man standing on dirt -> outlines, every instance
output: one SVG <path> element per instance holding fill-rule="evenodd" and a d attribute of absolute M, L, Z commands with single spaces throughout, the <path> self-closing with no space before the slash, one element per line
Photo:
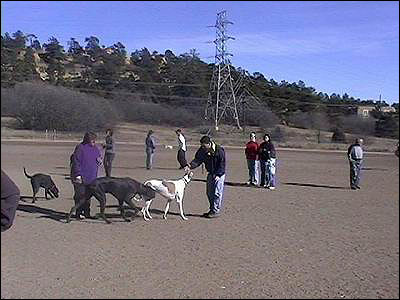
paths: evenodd
<path fill-rule="evenodd" d="M 251 131 L 250 136 L 250 141 L 246 143 L 245 153 L 248 169 L 249 175 L 249 179 L 247 183 L 249 185 L 256 185 L 258 181 L 256 177 L 256 170 L 257 166 L 256 162 L 258 159 L 259 144 L 256 141 L 256 133 Z"/>
<path fill-rule="evenodd" d="M 363 158 L 363 148 L 362 150 L 363 139 L 359 138 L 355 139 L 355 143 L 351 145 L 348 149 L 347 153 L 350 166 L 350 186 L 352 190 L 360 189 L 359 183 L 360 181 L 360 175 L 362 166 Z"/>
<path fill-rule="evenodd" d="M 155 141 L 153 136 L 153 130 L 149 130 L 145 141 L 146 151 L 146 169 L 149 170 L 152 168 L 154 152 L 155 150 Z"/>
<path fill-rule="evenodd" d="M 105 171 L 107 177 L 111 177 L 112 163 L 113 160 L 115 156 L 114 143 L 113 134 L 113 130 L 111 129 L 107 129 L 106 132 L 105 144 L 103 144 L 103 148 L 105 149 L 104 159 L 103 163 Z"/>
<path fill-rule="evenodd" d="M 181 129 L 177 129 L 176 132 L 178 139 L 178 146 L 179 148 L 177 154 L 177 159 L 180 165 L 180 169 L 182 169 L 187 165 L 186 156 L 186 149 L 187 151 L 186 145 L 186 141 L 184 136 L 182 133 Z"/>
<path fill-rule="evenodd" d="M 215 218 L 220 216 L 223 204 L 223 196 L 225 176 L 225 164 L 226 166 L 225 152 L 223 148 L 212 141 L 209 136 L 203 136 L 200 140 L 201 147 L 197 151 L 193 160 L 184 168 L 187 173 L 190 169 L 194 169 L 204 163 L 207 171 L 208 171 L 206 192 L 209 202 L 209 211 L 202 215 L 207 218 Z"/>
<path fill-rule="evenodd" d="M 13 224 L 13 223 L 20 198 L 20 190 L 16 185 L 8 176 L 2 169 L 1 171 L 1 232 L 8 230 Z"/>

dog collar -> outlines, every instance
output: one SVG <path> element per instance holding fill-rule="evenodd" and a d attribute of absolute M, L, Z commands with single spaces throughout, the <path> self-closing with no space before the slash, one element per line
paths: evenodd
<path fill-rule="evenodd" d="M 184 177 L 183 176 L 183 180 L 185 184 L 188 184 L 189 182 L 189 180 L 188 180 Z"/>

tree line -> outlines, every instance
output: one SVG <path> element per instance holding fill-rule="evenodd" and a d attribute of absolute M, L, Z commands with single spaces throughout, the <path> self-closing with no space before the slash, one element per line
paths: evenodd
<path fill-rule="evenodd" d="M 118 102 L 120 106 L 126 106 L 133 102 L 147 102 L 147 105 L 158 104 L 165 108 L 172 107 L 186 110 L 192 114 L 197 115 L 205 105 L 207 98 L 214 65 L 203 62 L 195 48 L 177 56 L 170 50 L 160 53 L 144 48 L 128 53 L 121 41 L 109 46 L 102 45 L 99 38 L 95 36 L 86 37 L 83 46 L 74 37 L 69 40 L 65 49 L 55 37 L 51 37 L 47 42 L 41 43 L 36 35 L 18 31 L 12 34 L 6 33 L 1 36 L 1 72 L 2 88 L 12 88 L 18 83 L 30 81 L 44 82 L 54 86 L 60 86 Z M 355 114 L 358 105 L 372 105 L 378 108 L 373 115 L 374 127 L 368 127 L 372 134 L 398 138 L 398 103 L 391 105 L 396 108 L 396 113 L 386 114 L 379 113 L 379 107 L 390 106 L 384 101 L 362 100 L 351 96 L 346 93 L 342 95 L 334 93 L 330 95 L 322 92 L 317 92 L 315 88 L 308 86 L 301 80 L 291 83 L 284 80 L 278 82 L 273 79 L 267 79 L 261 72 L 249 73 L 244 69 L 232 67 L 232 77 L 238 81 L 242 76 L 246 78 L 246 89 L 259 99 L 264 108 L 281 123 L 291 126 L 306 128 L 331 130 L 339 128 L 345 130 L 358 130 L 359 124 L 352 124 L 349 119 L 358 120 Z M 263 125 L 262 115 L 249 109 L 245 114 L 239 114 L 248 125 Z M 397 124 L 397 130 L 393 127 Z"/>

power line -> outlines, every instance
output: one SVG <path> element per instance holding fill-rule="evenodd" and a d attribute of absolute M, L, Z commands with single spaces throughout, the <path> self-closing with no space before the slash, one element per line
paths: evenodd
<path fill-rule="evenodd" d="M 108 91 L 96 89 L 86 88 L 74 88 L 63 86 L 65 88 L 75 91 L 92 91 L 97 93 L 114 94 L 127 95 L 148 97 L 157 98 L 164 98 L 181 100 L 205 101 L 209 99 L 205 97 L 188 97 L 184 96 L 162 95 L 148 94 L 127 92 L 117 91 Z M 283 98 L 268 96 L 264 96 L 259 98 L 263 104 L 268 104 L 268 102 L 284 102 L 295 103 L 301 105 L 329 106 L 340 107 L 350 107 L 359 106 L 362 104 L 343 104 L 325 103 L 321 103 L 302 101 Z M 1 81 L 1 83 L 7 83 L 14 84 L 18 82 Z"/>

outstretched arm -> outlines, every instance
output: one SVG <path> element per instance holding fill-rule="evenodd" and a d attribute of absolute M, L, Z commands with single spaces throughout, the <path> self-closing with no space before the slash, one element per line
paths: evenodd
<path fill-rule="evenodd" d="M 199 149 L 198 149 L 195 155 L 195 158 L 184 168 L 187 173 L 190 169 L 194 169 L 201 165 L 204 162 L 205 158 L 205 151 L 201 148 Z"/>

